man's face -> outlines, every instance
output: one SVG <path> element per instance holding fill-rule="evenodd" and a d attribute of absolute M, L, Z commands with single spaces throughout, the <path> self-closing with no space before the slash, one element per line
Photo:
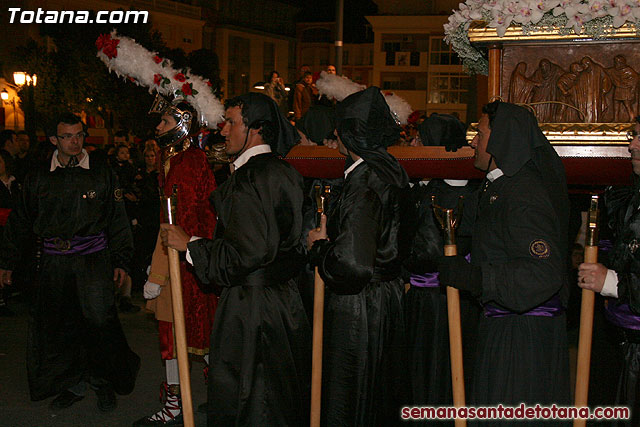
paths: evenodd
<path fill-rule="evenodd" d="M 129 146 L 129 143 L 126 137 L 118 136 L 114 136 L 114 144 L 115 146 L 124 145 Z"/>
<path fill-rule="evenodd" d="M 20 134 L 17 136 L 17 140 L 20 151 L 20 153 L 27 153 L 30 147 L 30 143 L 29 136 L 25 134 Z"/>
<path fill-rule="evenodd" d="M 243 121 L 241 106 L 229 107 L 225 112 L 225 124 L 220 134 L 225 137 L 226 146 L 225 150 L 228 155 L 233 156 L 241 154 L 240 151 L 243 149 L 248 137 L 248 131 L 247 127 Z"/>
<path fill-rule="evenodd" d="M 635 174 L 640 176 L 640 134 L 640 124 L 635 124 L 634 129 L 637 135 L 629 142 L 629 151 L 631 155 L 631 159 L 633 170 Z"/>
<path fill-rule="evenodd" d="M 313 80 L 313 76 L 311 75 L 307 75 L 303 78 L 303 82 L 307 85 L 311 85 Z"/>
<path fill-rule="evenodd" d="M 10 140 L 5 141 L 5 148 L 14 158 L 16 154 L 20 152 L 17 136 L 13 133 Z"/>
<path fill-rule="evenodd" d="M 170 115 L 163 115 L 160 122 L 156 128 L 156 135 L 161 135 L 169 131 L 174 128 L 177 124 L 176 120 Z"/>
<path fill-rule="evenodd" d="M 486 151 L 491 131 L 489 124 L 489 116 L 483 113 L 479 121 L 477 135 L 472 139 L 471 145 L 475 150 L 475 156 L 474 165 L 478 170 L 487 171 L 489 168 L 489 164 L 491 160 L 490 154 Z"/>
<path fill-rule="evenodd" d="M 117 159 L 122 162 L 127 161 L 128 161 L 130 157 L 129 150 L 125 147 L 120 147 L 117 152 Z"/>
<path fill-rule="evenodd" d="M 333 65 L 329 65 L 326 70 L 327 73 L 330 74 L 336 74 L 336 69 Z"/>
<path fill-rule="evenodd" d="M 84 140 L 84 135 L 82 123 L 77 123 L 72 125 L 63 123 L 59 123 L 57 126 L 57 131 L 56 136 L 51 138 L 51 142 L 56 146 L 63 159 L 66 158 L 79 155 L 82 151 Z"/>

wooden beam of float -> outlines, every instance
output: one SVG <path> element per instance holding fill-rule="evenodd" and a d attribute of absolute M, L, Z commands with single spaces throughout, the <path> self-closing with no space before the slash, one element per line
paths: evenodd
<path fill-rule="evenodd" d="M 630 124 L 541 124 L 543 131 L 563 160 L 569 184 L 594 186 L 628 184 L 632 171 L 629 156 L 626 132 L 633 126 Z M 484 174 L 473 167 L 474 150 L 469 147 L 464 147 L 455 152 L 448 152 L 442 147 L 416 147 L 392 146 L 387 150 L 398 159 L 411 178 L 482 179 Z M 337 150 L 321 146 L 295 146 L 286 158 L 303 176 L 321 178 L 338 178 L 343 176 L 345 158 Z M 467 134 L 467 140 L 471 140 L 476 132 L 471 129 Z"/>

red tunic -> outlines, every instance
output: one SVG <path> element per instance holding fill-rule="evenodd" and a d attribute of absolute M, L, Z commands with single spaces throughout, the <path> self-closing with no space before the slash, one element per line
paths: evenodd
<path fill-rule="evenodd" d="M 170 159 L 170 168 L 163 187 L 165 196 L 171 194 L 173 186 L 177 185 L 178 197 L 176 221 L 189 235 L 207 238 L 212 238 L 216 222 L 216 216 L 213 206 L 209 200 L 209 196 L 216 188 L 215 178 L 203 151 L 193 146 Z M 188 351 L 195 354 L 207 354 L 209 350 L 209 340 L 218 299 L 217 295 L 203 293 L 193 272 L 192 266 L 185 261 L 181 261 L 181 276 Z M 159 321 L 159 335 L 163 359 L 174 359 L 172 322 Z"/>

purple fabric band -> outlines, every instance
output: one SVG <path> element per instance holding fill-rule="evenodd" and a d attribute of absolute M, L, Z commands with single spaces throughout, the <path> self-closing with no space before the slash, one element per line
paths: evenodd
<path fill-rule="evenodd" d="M 423 287 L 427 287 L 432 288 L 440 286 L 439 277 L 439 273 L 436 272 L 432 273 L 428 273 L 421 275 L 410 275 L 410 283 L 412 286 Z"/>
<path fill-rule="evenodd" d="M 565 309 L 562 304 L 558 295 L 556 295 L 541 305 L 527 312 L 520 314 L 523 315 L 548 317 L 556 317 L 563 313 Z M 518 314 L 505 309 L 500 308 L 493 305 L 488 304 L 484 306 L 484 313 L 485 317 L 504 317 Z"/>
<path fill-rule="evenodd" d="M 107 246 L 106 234 L 102 231 L 100 234 L 91 236 L 75 236 L 71 239 L 51 238 L 44 239 L 43 244 L 43 253 L 51 255 L 87 255 L 104 250 Z"/>
<path fill-rule="evenodd" d="M 629 329 L 640 330 L 640 316 L 634 314 L 631 310 L 628 304 L 617 304 L 609 299 L 605 306 L 605 315 L 610 322 L 619 327 Z"/>
<path fill-rule="evenodd" d="M 600 240 L 598 244 L 598 249 L 601 251 L 607 252 L 611 250 L 613 246 L 611 240 L 603 239 L 604 240 Z"/>

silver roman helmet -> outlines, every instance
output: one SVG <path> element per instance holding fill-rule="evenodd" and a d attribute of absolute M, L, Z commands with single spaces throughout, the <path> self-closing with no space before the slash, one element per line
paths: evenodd
<path fill-rule="evenodd" d="M 161 149 L 178 144 L 188 137 L 195 134 L 200 130 L 200 126 L 195 109 L 191 105 L 181 98 L 177 98 L 172 101 L 158 93 L 148 114 L 157 113 L 173 117 L 176 122 L 176 126 L 156 137 L 157 143 Z"/>

